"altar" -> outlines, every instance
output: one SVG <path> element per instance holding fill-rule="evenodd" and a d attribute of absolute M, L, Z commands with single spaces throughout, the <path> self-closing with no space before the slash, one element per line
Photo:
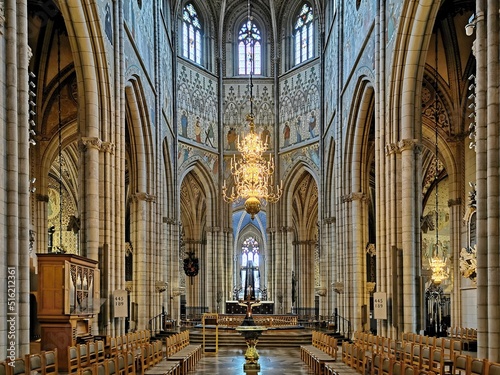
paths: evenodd
<path fill-rule="evenodd" d="M 274 301 L 261 301 L 259 305 L 253 307 L 251 311 L 255 314 L 261 314 L 270 315 L 274 314 Z M 226 314 L 245 314 L 247 309 L 246 305 L 240 305 L 238 301 L 226 301 Z"/>

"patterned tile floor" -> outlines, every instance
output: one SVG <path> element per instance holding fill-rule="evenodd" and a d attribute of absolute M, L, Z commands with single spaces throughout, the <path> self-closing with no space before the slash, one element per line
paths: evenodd
<path fill-rule="evenodd" d="M 187 374 L 192 375 L 284 375 L 311 375 L 315 373 L 300 359 L 300 348 L 268 348 L 258 349 L 260 357 L 259 361 L 260 367 L 260 372 L 244 372 L 243 367 L 245 361 L 243 348 L 238 348 L 220 347 L 218 354 L 205 354 L 194 369 Z M 335 366 L 340 375 L 353 375 L 357 373 L 338 360 L 336 361 Z"/>

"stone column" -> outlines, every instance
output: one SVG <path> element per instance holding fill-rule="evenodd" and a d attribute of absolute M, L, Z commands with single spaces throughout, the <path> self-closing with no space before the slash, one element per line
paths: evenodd
<path fill-rule="evenodd" d="M 137 304 L 137 330 L 148 329 L 149 311 L 149 305 L 152 292 L 151 285 L 152 276 L 150 271 L 153 266 L 148 256 L 149 252 L 147 247 L 149 234 L 148 233 L 147 217 L 150 210 L 150 204 L 156 200 L 156 196 L 143 192 L 132 195 L 131 214 L 132 221 L 131 226 L 131 240 L 134 246 L 134 283 L 131 301 Z"/>
<path fill-rule="evenodd" d="M 461 292 L 460 288 L 461 284 L 461 277 L 459 259 L 460 251 L 462 247 L 461 242 L 461 229 L 462 217 L 461 213 L 462 201 L 460 197 L 448 200 L 448 204 L 450 215 L 450 252 L 449 256 L 450 260 L 450 267 L 453 273 L 452 278 L 453 276 L 453 292 L 451 296 L 451 327 L 461 327 Z"/>
<path fill-rule="evenodd" d="M 419 304 L 420 288 L 419 284 L 420 268 L 419 256 L 420 248 L 420 212 L 419 208 L 421 204 L 421 187 L 418 183 L 417 174 L 421 172 L 417 169 L 417 140 L 411 139 L 403 139 L 400 144 L 402 166 L 402 185 L 401 189 L 402 225 L 403 267 L 403 296 L 404 300 L 403 309 L 403 332 L 417 332 L 420 308 Z"/>
<path fill-rule="evenodd" d="M 351 251 L 347 255 L 348 258 L 347 263 L 352 275 L 348 280 L 349 285 L 346 288 L 349 292 L 350 305 L 353 310 L 353 315 L 351 315 L 351 319 L 354 331 L 364 331 L 364 327 L 363 322 L 365 317 L 362 317 L 362 306 L 367 304 L 367 299 L 365 291 L 366 283 L 366 264 L 365 247 L 368 242 L 367 233 L 368 220 L 366 209 L 367 198 L 365 194 L 360 192 L 353 192 L 343 198 L 349 217 L 352 237 L 349 242 L 349 246 L 347 248 Z"/>
<path fill-rule="evenodd" d="M 80 190 L 80 202 L 79 206 L 83 226 L 80 238 L 80 248 L 84 250 L 84 255 L 93 260 L 98 260 L 99 234 L 100 225 L 99 216 L 100 199 L 99 186 L 99 153 L 103 142 L 98 137 L 82 137 L 80 146 L 80 166 L 79 171 L 81 175 L 79 180 L 82 184 Z"/>

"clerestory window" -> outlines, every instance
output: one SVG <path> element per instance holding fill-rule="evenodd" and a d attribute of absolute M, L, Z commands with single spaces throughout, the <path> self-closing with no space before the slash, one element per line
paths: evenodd
<path fill-rule="evenodd" d="M 238 73 L 241 75 L 248 75 L 253 74 L 258 75 L 262 75 L 262 56 L 261 33 L 256 24 L 249 20 L 246 20 L 243 24 L 238 33 Z"/>
<path fill-rule="evenodd" d="M 313 22 L 314 16 L 312 7 L 306 3 L 304 3 L 300 10 L 295 22 L 293 32 L 294 32 L 295 54 L 295 65 L 299 64 L 309 59 L 313 58 L 314 35 Z"/>
<path fill-rule="evenodd" d="M 194 7 L 191 3 L 185 5 L 183 12 L 183 24 L 182 28 L 183 38 L 183 56 L 196 63 L 201 65 L 202 45 L 202 27 L 197 13 Z"/>

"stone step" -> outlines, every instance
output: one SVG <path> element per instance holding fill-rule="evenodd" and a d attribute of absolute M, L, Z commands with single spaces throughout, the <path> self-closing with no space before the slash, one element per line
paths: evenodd
<path fill-rule="evenodd" d="M 312 340 L 312 333 L 308 330 L 269 330 L 260 335 L 258 346 L 261 347 L 299 347 L 303 345 L 311 344 Z M 218 340 L 219 346 L 223 346 L 246 345 L 243 336 L 235 330 L 219 330 Z M 203 334 L 202 330 L 190 330 L 190 343 L 201 344 L 203 343 Z M 205 330 L 205 346 L 210 347 L 215 347 L 215 330 Z"/>

